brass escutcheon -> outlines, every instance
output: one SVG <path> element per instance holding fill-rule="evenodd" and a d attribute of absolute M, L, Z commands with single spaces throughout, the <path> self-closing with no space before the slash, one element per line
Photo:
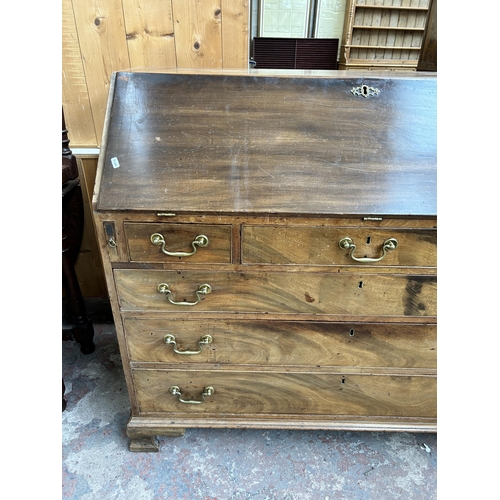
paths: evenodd
<path fill-rule="evenodd" d="M 367 86 L 365 83 L 364 85 L 363 85 L 359 87 L 355 87 L 351 89 L 351 93 L 356 96 L 361 96 L 365 98 L 377 95 L 380 93 L 379 89 Z"/>

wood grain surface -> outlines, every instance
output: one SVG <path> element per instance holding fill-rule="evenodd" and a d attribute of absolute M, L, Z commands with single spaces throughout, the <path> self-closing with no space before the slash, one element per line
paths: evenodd
<path fill-rule="evenodd" d="M 347 375 L 331 374 L 278 373 L 252 372 L 221 372 L 216 370 L 191 372 L 159 370 L 132 370 L 141 412 L 182 412 L 225 415 L 229 413 L 276 414 L 354 415 L 436 417 L 436 377 Z M 179 386 L 184 400 L 199 399 L 205 387 L 211 386 L 216 390 L 212 396 L 208 396 L 204 404 L 183 404 L 168 391 L 171 386 Z"/>
<path fill-rule="evenodd" d="M 353 256 L 357 258 L 366 258 L 378 259 L 383 255 L 382 248 L 385 241 L 390 238 L 395 238 L 398 243 L 397 248 L 388 252 L 381 262 L 369 263 L 378 266 L 426 266 L 435 267 L 437 262 L 436 242 L 437 244 L 436 230 L 403 230 L 395 228 L 380 230 L 364 229 L 349 227 L 341 228 L 276 226 L 272 227 L 252 226 L 242 226 L 242 259 L 244 263 L 331 265 L 360 265 L 349 256 L 350 251 L 339 248 L 339 241 L 345 237 L 350 237 L 356 246 Z"/>
<path fill-rule="evenodd" d="M 436 325 L 375 324 L 265 321 L 185 320 L 167 318 L 153 319 L 125 318 L 124 325 L 131 362 L 168 363 L 207 363 L 288 366 L 309 366 L 313 369 L 326 366 L 348 366 L 369 369 L 374 367 L 397 368 L 421 368 L 436 369 L 437 355 Z M 199 350 L 199 340 L 205 335 L 213 336 L 212 344 L 204 345 L 199 355 L 178 355 L 163 341 L 166 334 L 174 335 L 178 350 Z"/>
<path fill-rule="evenodd" d="M 112 99 L 113 105 L 106 144 L 103 150 L 103 171 L 98 202 L 98 210 L 164 211 L 199 213 L 335 214 L 436 215 L 436 78 L 395 79 L 318 77 L 302 78 L 253 76 L 117 73 Z M 376 87 L 380 93 L 370 98 L 357 97 L 350 91 L 363 84 Z"/>
<path fill-rule="evenodd" d="M 148 262 L 158 262 L 215 263 L 231 263 L 231 225 L 176 224 L 125 224 L 125 232 L 131 261 Z M 208 245 L 204 247 L 197 247 L 196 253 L 186 257 L 170 256 L 163 253 L 161 247 L 152 243 L 150 237 L 156 233 L 161 234 L 165 241 L 165 250 L 169 252 L 184 252 L 189 253 L 193 252 L 192 243 L 198 235 L 205 235 L 208 239 Z"/>
<path fill-rule="evenodd" d="M 436 316 L 436 276 L 364 274 L 316 273 L 256 272 L 178 271 L 116 269 L 114 273 L 121 311 L 138 311 L 142 310 L 196 314 L 209 311 L 218 313 L 237 312 L 304 314 L 328 314 L 370 316 Z M 199 286 L 206 283 L 212 287 L 212 293 L 202 297 L 200 302 L 193 307 L 177 306 L 169 303 L 164 295 L 156 291 L 158 283 L 167 283 L 172 291 L 172 300 L 194 302 Z"/>

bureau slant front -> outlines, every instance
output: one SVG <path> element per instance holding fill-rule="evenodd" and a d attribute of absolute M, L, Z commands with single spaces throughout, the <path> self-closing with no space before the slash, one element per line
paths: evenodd
<path fill-rule="evenodd" d="M 131 451 L 158 451 L 157 436 L 181 436 L 187 428 L 329 429 L 335 430 L 436 432 L 437 217 L 436 210 L 436 77 L 432 75 L 403 76 L 357 75 L 352 72 L 269 72 L 252 70 L 248 74 L 168 73 L 120 72 L 113 74 L 93 200 L 93 212 L 131 405 L 127 429 Z"/>

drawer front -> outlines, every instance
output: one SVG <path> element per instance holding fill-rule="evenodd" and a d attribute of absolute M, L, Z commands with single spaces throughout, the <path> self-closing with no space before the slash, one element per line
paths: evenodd
<path fill-rule="evenodd" d="M 147 319 L 124 318 L 124 324 L 129 354 L 131 362 L 203 363 L 304 366 L 350 366 L 436 369 L 436 325 L 377 324 L 265 321 L 238 321 Z M 175 345 L 171 342 L 174 336 Z"/>
<path fill-rule="evenodd" d="M 425 276 L 392 274 L 388 275 L 343 273 L 266 272 L 248 272 L 244 273 L 197 271 L 129 270 L 114 270 L 120 307 L 124 311 L 148 310 L 154 311 L 186 312 L 193 314 L 200 312 L 213 312 L 218 313 L 235 312 L 377 316 L 436 316 L 436 276 Z M 206 295 L 202 293 L 204 284 L 210 285 L 212 291 Z M 158 291 L 158 285 L 168 285 L 163 287 L 164 294 Z"/>
<path fill-rule="evenodd" d="M 436 381 L 435 377 L 308 373 L 289 372 L 283 373 L 228 371 L 216 370 L 202 371 L 133 370 L 133 377 L 141 413 L 178 412 L 208 415 L 235 414 L 279 414 L 426 417 L 436 417 Z M 214 388 L 213 395 L 202 396 L 208 387 Z M 178 387 L 181 396 L 170 393 L 171 387 Z M 179 397 L 185 401 L 205 401 L 198 404 L 182 403 Z"/>
<path fill-rule="evenodd" d="M 245 225 L 242 229 L 242 259 L 245 264 L 291 264 L 314 265 L 358 265 L 435 267 L 437 263 L 436 248 L 436 229 L 383 229 L 339 227 L 301 227 L 259 226 Z M 396 240 L 396 248 L 384 250 L 384 243 L 392 239 Z M 349 249 L 341 248 L 339 244 L 345 238 L 350 238 Z M 365 259 L 361 263 L 357 259 Z"/>
<path fill-rule="evenodd" d="M 175 224 L 133 223 L 125 223 L 124 228 L 131 261 L 144 262 L 158 262 L 215 263 L 231 263 L 231 225 Z"/>

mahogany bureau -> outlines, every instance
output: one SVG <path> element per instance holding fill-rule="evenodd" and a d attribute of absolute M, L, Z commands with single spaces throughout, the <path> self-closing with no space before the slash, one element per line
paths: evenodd
<path fill-rule="evenodd" d="M 113 74 L 93 202 L 93 211 L 131 404 L 131 417 L 127 427 L 131 451 L 158 451 L 157 436 L 179 436 L 189 427 L 224 427 L 436 432 L 436 230 L 436 75 L 396 76 L 357 75 L 352 72 L 284 72 L 279 75 L 251 70 L 248 74 L 164 73 L 121 72 Z"/>

